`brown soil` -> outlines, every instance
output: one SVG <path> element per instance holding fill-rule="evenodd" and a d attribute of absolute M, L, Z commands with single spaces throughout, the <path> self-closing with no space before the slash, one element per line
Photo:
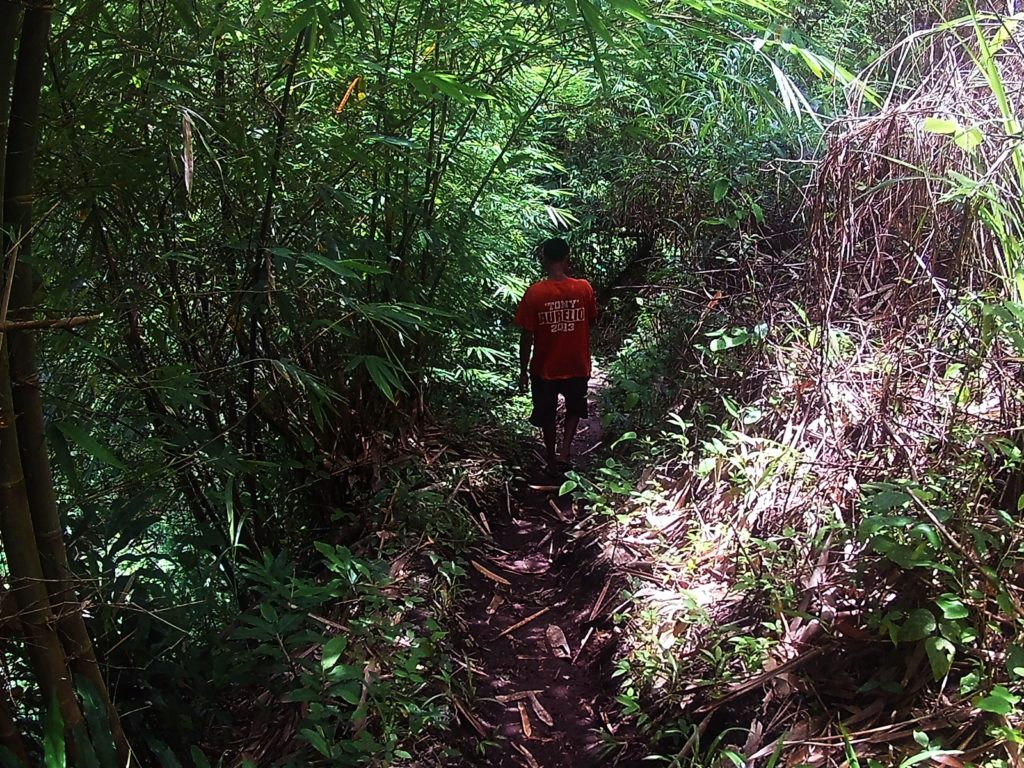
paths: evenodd
<path fill-rule="evenodd" d="M 611 674 L 618 635 L 612 630 L 611 613 L 617 606 L 622 583 L 609 566 L 599 534 L 579 505 L 558 496 L 556 482 L 543 477 L 539 463 L 509 481 L 507 500 L 486 516 L 494 539 L 473 559 L 491 574 L 470 570 L 469 589 L 472 596 L 466 609 L 475 698 L 458 708 L 470 743 L 466 763 L 489 767 L 580 768 L 626 764 L 616 743 L 624 736 Z M 581 424 L 574 452 L 583 467 L 600 447 L 601 429 L 595 414 Z M 554 649 L 563 632 L 569 655 Z M 509 629 L 535 616 L 517 629 Z"/>

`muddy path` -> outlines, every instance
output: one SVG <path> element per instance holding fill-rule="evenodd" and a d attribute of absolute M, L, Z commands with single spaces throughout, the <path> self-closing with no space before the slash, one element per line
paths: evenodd
<path fill-rule="evenodd" d="M 623 736 L 611 673 L 618 638 L 610 619 L 618 601 L 622 582 L 608 565 L 614 555 L 585 509 L 558 494 L 558 487 L 540 471 L 539 456 L 530 456 L 508 481 L 505 502 L 483 514 L 494 538 L 475 552 L 469 577 L 469 597 L 465 615 L 474 697 L 457 708 L 471 746 L 466 764 L 494 767 L 558 768 L 626 765 L 612 743 Z M 573 450 L 577 465 L 584 471 L 600 456 L 602 435 L 599 421 L 592 408 L 591 418 L 583 421 Z"/>

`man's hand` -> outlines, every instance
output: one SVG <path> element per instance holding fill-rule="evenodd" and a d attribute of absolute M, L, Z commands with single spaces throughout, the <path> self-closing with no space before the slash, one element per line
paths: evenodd
<path fill-rule="evenodd" d="M 533 343 L 533 334 L 524 329 L 521 333 L 519 346 L 520 370 L 519 386 L 520 392 L 525 394 L 528 391 L 530 382 L 529 373 L 529 369 Z"/>

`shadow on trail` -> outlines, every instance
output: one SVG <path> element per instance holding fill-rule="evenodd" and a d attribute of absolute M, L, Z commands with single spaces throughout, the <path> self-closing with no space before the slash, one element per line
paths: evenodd
<path fill-rule="evenodd" d="M 475 700 L 459 707 L 459 715 L 478 750 L 466 759 L 479 766 L 543 768 L 624 765 L 614 744 L 623 736 L 611 673 L 618 639 L 610 621 L 622 583 L 610 565 L 601 532 L 569 498 L 558 498 L 558 487 L 540 477 L 539 462 L 508 482 L 505 504 L 485 515 L 494 536 L 475 557 L 469 579 L 470 599 L 465 611 L 474 669 Z M 581 424 L 574 451 L 584 467 L 601 443 L 601 426 L 594 412 Z"/>

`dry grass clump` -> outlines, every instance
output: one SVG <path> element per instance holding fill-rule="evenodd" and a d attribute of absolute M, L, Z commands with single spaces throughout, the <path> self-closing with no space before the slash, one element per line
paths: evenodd
<path fill-rule="evenodd" d="M 827 314 L 846 309 L 858 314 L 877 312 L 898 319 L 963 290 L 991 287 L 1015 272 L 1022 229 L 1020 200 L 1024 173 L 1020 151 L 1020 127 L 1015 116 L 1024 114 L 1024 60 L 1022 16 L 985 15 L 944 24 L 912 36 L 881 57 L 864 76 L 865 83 L 883 79 L 892 85 L 876 110 L 864 110 L 865 90 L 856 91 L 847 119 L 835 123 L 809 192 L 810 239 L 822 311 Z"/>

